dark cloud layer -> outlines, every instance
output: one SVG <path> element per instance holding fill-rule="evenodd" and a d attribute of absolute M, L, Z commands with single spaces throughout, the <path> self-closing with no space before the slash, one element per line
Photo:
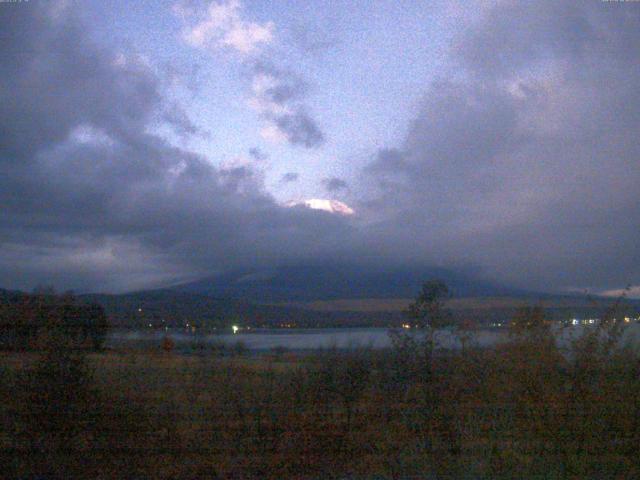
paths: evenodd
<path fill-rule="evenodd" d="M 349 188 L 348 183 L 344 180 L 340 178 L 336 177 L 329 177 L 331 178 L 326 178 L 321 182 L 326 190 L 331 193 L 346 190 Z"/>
<path fill-rule="evenodd" d="M 390 245 L 401 240 L 390 233 L 404 227 L 443 262 L 467 261 L 498 277 L 518 284 L 543 288 L 618 285 L 640 281 L 640 245 L 636 239 L 640 228 L 640 193 L 634 186 L 640 181 L 638 132 L 640 127 L 640 9 L 603 2 L 501 2 L 478 17 L 454 40 L 450 61 L 458 80 L 434 81 L 427 88 L 421 110 L 412 123 L 403 146 L 380 151 L 364 172 L 378 192 L 363 204 L 383 217 L 378 226 Z"/>
<path fill-rule="evenodd" d="M 134 288 L 205 274 L 240 265 L 264 265 L 328 254 L 336 235 L 346 235 L 349 228 L 340 218 L 303 208 L 282 208 L 265 192 L 260 180 L 248 167 L 216 169 L 206 159 L 175 147 L 148 131 L 151 124 L 160 117 L 167 121 L 165 103 L 158 78 L 141 62 L 105 51 L 91 42 L 73 11 L 58 11 L 55 16 L 45 4 L 29 3 L 16 8 L 0 8 L 0 22 L 3 26 L 3 52 L 0 67 L 0 169 L 0 245 L 0 285 L 28 288 L 37 283 L 54 283 L 63 287 L 106 290 Z M 185 120 L 173 125 L 183 131 Z"/>
<path fill-rule="evenodd" d="M 250 155 L 254 160 L 261 161 L 268 159 L 268 155 L 265 153 L 260 149 L 256 147 L 249 149 L 249 153 Z"/>
<path fill-rule="evenodd" d="M 240 266 L 265 266 L 330 259 L 368 264 L 429 264 L 454 268 L 471 266 L 494 278 L 522 286 L 548 289 L 572 287 L 614 288 L 640 281 L 640 180 L 638 131 L 640 124 L 640 10 L 631 4 L 604 2 L 503 2 L 483 9 L 454 37 L 447 66 L 457 74 L 424 85 L 424 101 L 409 126 L 403 143 L 377 151 L 356 184 L 353 179 L 333 179 L 325 185 L 331 191 L 342 190 L 348 180 L 358 216 L 350 219 L 302 207 L 283 208 L 265 191 L 260 175 L 247 166 L 215 168 L 208 159 L 174 146 L 153 132 L 153 125 L 168 124 L 181 136 L 199 134 L 185 113 L 165 99 L 163 80 L 135 56 L 115 54 L 92 42 L 74 11 L 55 10 L 43 3 L 8 4 L 0 8 L 2 47 L 0 66 L 0 285 L 27 288 L 42 282 L 86 290 L 124 290 L 190 278 Z M 258 110 L 295 144 L 316 148 L 325 138 L 304 109 L 305 83 L 272 67 L 256 66 L 252 77 Z M 290 173 L 282 181 L 296 181 L 297 174 Z"/>
<path fill-rule="evenodd" d="M 281 182 L 283 183 L 287 183 L 296 182 L 299 178 L 299 174 L 295 172 L 288 172 L 284 174 L 283 174 L 281 178 Z"/>

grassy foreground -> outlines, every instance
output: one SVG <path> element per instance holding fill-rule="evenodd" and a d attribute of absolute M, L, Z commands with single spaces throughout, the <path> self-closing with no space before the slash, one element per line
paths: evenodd
<path fill-rule="evenodd" d="M 602 327 L 580 339 L 569 356 L 558 351 L 548 329 L 541 328 L 515 332 L 512 342 L 495 349 L 430 355 L 414 337 L 398 338 L 392 350 L 323 351 L 307 355 L 278 354 L 249 358 L 216 356 L 212 351 L 190 356 L 159 351 L 91 353 L 55 348 L 36 353 L 3 353 L 0 357 L 0 462 L 4 478 L 167 479 L 320 478 L 640 478 L 640 361 L 636 352 L 614 347 L 614 336 Z"/>

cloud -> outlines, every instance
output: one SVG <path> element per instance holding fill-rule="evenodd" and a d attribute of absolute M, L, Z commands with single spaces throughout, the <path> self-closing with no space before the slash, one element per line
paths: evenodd
<path fill-rule="evenodd" d="M 457 40 L 454 50 L 461 64 L 475 72 L 484 75 L 504 75 L 530 68 L 534 65 L 567 60 L 574 63 L 590 55 L 589 51 L 607 38 L 600 38 L 599 30 L 614 27 L 604 17 L 621 17 L 611 9 L 606 13 L 602 7 L 589 6 L 577 8 L 575 4 L 565 1 L 556 2 L 532 2 L 525 4 L 514 2 L 502 2 L 484 11 L 479 21 L 469 26 Z M 598 16 L 594 21 L 593 15 Z"/>
<path fill-rule="evenodd" d="M 373 175 L 380 174 L 398 174 L 410 170 L 410 166 L 407 162 L 404 154 L 400 150 L 393 148 L 382 148 L 376 153 L 375 157 L 365 168 L 365 172 Z"/>
<path fill-rule="evenodd" d="M 338 44 L 333 35 L 325 31 L 318 29 L 316 25 L 306 25 L 302 26 L 293 26 L 291 33 L 292 41 L 299 50 L 304 54 L 313 58 L 317 58 L 329 51 Z"/>
<path fill-rule="evenodd" d="M 344 180 L 337 177 L 327 178 L 323 179 L 322 183 L 325 189 L 329 192 L 336 192 L 349 189 L 348 183 Z"/>
<path fill-rule="evenodd" d="M 183 35 L 186 42 L 194 47 L 212 50 L 227 48 L 245 56 L 258 54 L 261 48 L 273 42 L 275 27 L 272 21 L 261 24 L 243 19 L 241 15 L 242 6 L 240 0 L 229 0 L 221 3 L 215 2 L 210 3 L 205 15 L 193 25 L 185 29 Z M 184 18 L 188 18 L 195 14 L 194 10 L 178 4 L 174 8 L 174 13 Z"/>
<path fill-rule="evenodd" d="M 164 96 L 154 69 L 144 63 L 113 53 L 92 43 L 72 9 L 58 14 L 55 20 L 34 2 L 19 8 L 0 9 L 0 23 L 8 26 L 3 32 L 3 53 L 0 68 L 0 168 L 0 285 L 27 289 L 38 283 L 54 283 L 59 287 L 86 290 L 126 290 L 198 276 L 238 266 L 263 265 L 332 254 L 334 239 L 345 235 L 352 227 L 342 219 L 306 209 L 298 210 L 282 207 L 265 191 L 261 176 L 250 164 L 235 163 L 217 169 L 206 158 L 173 146 L 150 128 L 161 121 L 188 130 L 188 123 L 182 116 L 165 115 L 173 107 Z"/>
<path fill-rule="evenodd" d="M 194 24 L 190 24 L 190 19 L 197 16 L 197 9 L 188 4 L 177 4 L 172 11 L 188 25 L 183 33 L 184 41 L 193 47 L 213 51 L 226 47 L 239 54 L 245 64 L 250 66 L 251 96 L 247 103 L 260 115 L 265 124 L 260 132 L 264 139 L 273 143 L 287 142 L 293 145 L 309 148 L 317 148 L 325 142 L 325 137 L 317 123 L 310 113 L 305 101 L 308 91 L 306 82 L 293 72 L 276 67 L 272 57 L 262 54 L 262 47 L 275 43 L 275 26 L 273 22 L 259 24 L 244 19 L 242 15 L 242 3 L 238 0 L 230 0 L 225 3 L 211 2 L 205 15 Z"/>
<path fill-rule="evenodd" d="M 0 286 L 27 288 L 42 282 L 86 290 L 127 290 L 207 275 L 229 268 L 332 261 L 397 265 L 437 265 L 452 268 L 474 267 L 492 278 L 530 288 L 561 289 L 569 286 L 611 292 L 627 284 L 637 285 L 640 272 L 640 205 L 637 133 L 640 129 L 640 54 L 635 47 L 640 39 L 640 10 L 601 3 L 499 3 L 463 17 L 446 65 L 457 73 L 423 84 L 423 99 L 401 142 L 374 152 L 357 185 L 349 178 L 356 215 L 344 216 L 306 207 L 287 208 L 279 205 L 265 189 L 261 173 L 250 161 L 213 166 L 209 159 L 168 143 L 153 127 L 164 124 L 185 135 L 198 134 L 182 111 L 164 97 L 163 80 L 143 58 L 117 54 L 92 42 L 73 9 L 52 10 L 24 1 L 20 8 L 0 8 L 3 37 L 0 82 Z M 204 48 L 229 49 L 249 63 L 253 105 L 272 136 L 304 147 L 317 148 L 325 138 L 308 111 L 309 84 L 295 74 L 230 43 L 220 43 L 220 29 L 203 27 Z M 313 198 L 313 207 L 346 211 L 339 202 Z M 297 174 L 290 171 L 282 180 L 295 181 Z M 219 4 L 241 15 L 233 3 Z M 183 13 L 190 20 L 198 11 L 186 9 Z M 255 42 L 258 51 L 270 42 Z"/>
<path fill-rule="evenodd" d="M 0 66 L 0 101 L 3 106 L 1 111 L 0 156 L 4 161 L 19 162 L 28 160 L 40 149 L 51 146 L 65 139 L 71 127 L 83 124 L 101 125 L 108 134 L 138 130 L 150 120 L 160 96 L 157 78 L 140 62 L 104 51 L 84 40 L 85 45 L 72 42 L 82 35 L 80 24 L 76 21 L 52 20 L 47 10 L 32 4 L 14 8 L 1 8 L 0 13 L 3 18 L 3 51 Z M 69 83 L 73 77 L 75 84 Z"/>
<path fill-rule="evenodd" d="M 276 117 L 272 126 L 275 126 L 291 144 L 303 146 L 307 148 L 315 148 L 320 146 L 324 143 L 325 139 L 323 134 L 318 127 L 315 122 L 305 111 L 299 109 L 293 113 L 281 115 Z"/>
<path fill-rule="evenodd" d="M 288 172 L 283 175 L 282 176 L 280 182 L 283 183 L 289 183 L 296 182 L 299 178 L 299 174 L 294 172 Z"/>
<path fill-rule="evenodd" d="M 293 73 L 276 68 L 271 64 L 260 62 L 254 65 L 252 72 L 252 96 L 248 104 L 261 115 L 266 124 L 262 131 L 263 138 L 275 142 L 285 140 L 292 144 L 310 148 L 320 147 L 325 141 L 324 135 L 315 121 L 307 112 L 303 101 L 307 94 L 307 84 Z"/>
<path fill-rule="evenodd" d="M 629 285 L 627 288 L 621 289 L 608 290 L 600 293 L 600 295 L 617 298 L 625 297 L 626 298 L 631 298 L 640 299 L 640 285 Z"/>
<path fill-rule="evenodd" d="M 636 282 L 640 273 L 640 252 L 636 234 L 640 225 L 640 195 L 635 187 L 640 180 L 640 170 L 637 166 L 640 150 L 635 134 L 640 128 L 640 95 L 635 87 L 640 81 L 640 54 L 629 46 L 640 42 L 640 11 L 601 3 L 541 2 L 533 3 L 501 2 L 462 24 L 452 46 L 448 63 L 458 74 L 450 80 L 433 80 L 426 88 L 422 105 L 410 125 L 403 143 L 392 149 L 382 149 L 365 169 L 363 178 L 369 183 L 369 196 L 362 204 L 372 218 L 381 243 L 423 249 L 425 259 L 431 258 L 449 264 L 464 262 L 482 267 L 486 273 L 515 284 L 543 289 L 576 286 L 608 288 Z M 407 237 L 394 232 L 407 231 Z"/>
<path fill-rule="evenodd" d="M 256 147 L 255 147 L 248 150 L 251 157 L 255 160 L 259 161 L 263 161 L 268 159 L 268 155 L 258 148 Z"/>

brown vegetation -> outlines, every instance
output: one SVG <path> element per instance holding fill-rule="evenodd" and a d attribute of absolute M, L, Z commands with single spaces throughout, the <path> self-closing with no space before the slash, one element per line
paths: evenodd
<path fill-rule="evenodd" d="M 244 351 L 203 350 L 191 357 L 164 350 L 145 353 L 72 351 L 57 341 L 38 353 L 4 353 L 0 359 L 0 463 L 7 478 L 233 478 L 390 478 L 639 478 L 640 458 L 636 450 L 640 440 L 640 359 L 637 353 L 619 346 L 620 324 L 607 316 L 597 328 L 588 329 L 569 351 L 560 351 L 542 309 L 527 309 L 514 320 L 510 342 L 493 349 L 440 352 L 425 347 L 420 333 L 398 335 L 393 349 L 374 351 L 365 349 L 331 350 L 306 355 L 278 352 L 247 358 Z"/>

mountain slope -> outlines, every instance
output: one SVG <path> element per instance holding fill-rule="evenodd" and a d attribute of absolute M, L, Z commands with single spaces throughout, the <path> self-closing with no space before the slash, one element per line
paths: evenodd
<path fill-rule="evenodd" d="M 174 291 L 194 293 L 223 297 L 243 299 L 259 303 L 264 303 L 365 298 L 414 298 L 424 281 L 431 279 L 439 279 L 448 284 L 455 297 L 470 297 L 522 295 L 529 293 L 502 286 L 480 278 L 470 273 L 458 272 L 441 268 L 399 268 L 391 269 L 364 267 L 349 265 L 323 265 L 319 266 L 287 266 L 269 270 L 248 270 L 236 271 L 173 287 Z"/>

